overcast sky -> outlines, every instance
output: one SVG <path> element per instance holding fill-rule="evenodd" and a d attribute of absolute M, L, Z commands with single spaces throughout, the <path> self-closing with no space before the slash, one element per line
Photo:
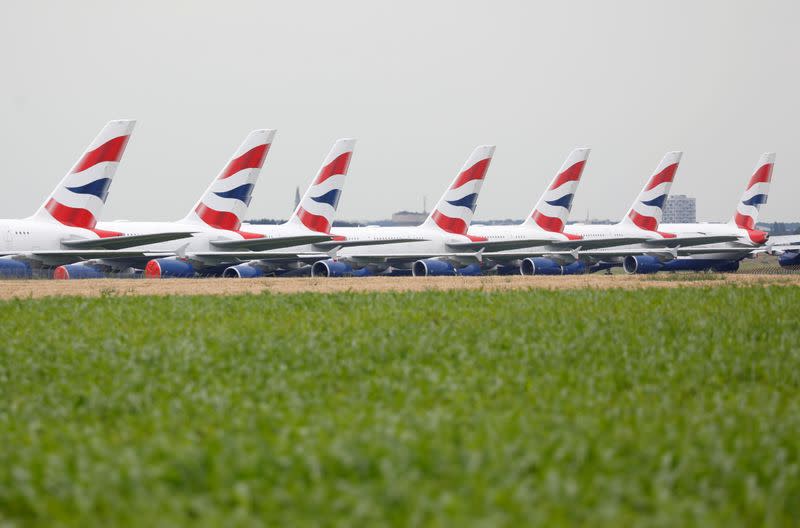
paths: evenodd
<path fill-rule="evenodd" d="M 218 1 L 45 2 L 28 0 L 0 2 L 0 133 L 3 191 L 0 195 L 0 217 L 31 215 L 106 120 L 133 117 L 139 121 L 110 193 L 103 219 L 181 219 L 251 128 L 279 129 L 251 203 L 250 217 L 285 217 L 292 211 L 295 186 L 306 187 L 335 138 L 354 136 L 358 142 L 339 212 L 340 219 L 379 219 L 399 209 L 421 209 L 423 195 L 434 203 L 475 144 L 498 145 L 478 206 L 476 219 L 524 217 L 572 147 L 588 146 L 593 149 L 571 216 L 620 218 L 664 152 L 678 148 L 686 152 L 672 191 L 697 197 L 699 220 L 728 221 L 761 151 L 778 152 L 769 203 L 762 209 L 762 220 L 799 220 L 798 194 L 800 99 L 800 7 L 796 1 L 495 1 L 414 1 L 256 2 Z"/>

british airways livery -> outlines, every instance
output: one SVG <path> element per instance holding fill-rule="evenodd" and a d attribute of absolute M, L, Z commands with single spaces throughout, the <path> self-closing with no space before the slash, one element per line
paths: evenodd
<path fill-rule="evenodd" d="M 185 218 L 174 222 L 162 222 L 114 221 L 97 223 L 100 229 L 142 238 L 142 243 L 122 253 L 110 255 L 80 263 L 61 266 L 55 270 L 55 278 L 66 279 L 102 277 L 105 273 L 133 269 L 144 269 L 146 276 L 168 274 L 187 276 L 189 272 L 176 254 L 197 249 L 207 250 L 230 240 L 244 240 L 261 236 L 240 231 L 243 216 L 247 210 L 253 190 L 275 134 L 275 130 L 255 130 L 249 134 Z M 164 241 L 159 239 L 163 234 L 181 234 L 185 239 L 168 238 Z M 159 259 L 153 259 L 159 255 L 166 255 Z"/>
<path fill-rule="evenodd" d="M 354 246 L 343 246 L 334 258 L 318 261 L 312 265 L 312 275 L 329 277 L 347 275 L 365 275 L 377 273 L 412 272 L 417 275 L 434 275 L 453 274 L 459 271 L 470 274 L 479 272 L 479 245 L 486 244 L 485 239 L 468 234 L 468 229 L 473 216 L 479 194 L 494 152 L 494 146 L 485 145 L 476 148 L 471 154 L 423 224 L 413 227 L 381 227 L 333 228 L 331 233 L 355 244 L 369 244 Z"/>
<path fill-rule="evenodd" d="M 760 158 L 737 205 L 735 213 L 728 223 L 705 223 L 663 224 L 660 229 L 685 237 L 727 237 L 726 241 L 685 250 L 682 255 L 631 255 L 625 258 L 624 268 L 627 273 L 653 273 L 659 271 L 695 271 L 712 270 L 720 272 L 737 271 L 741 260 L 751 254 L 753 250 L 766 244 L 768 240 L 768 234 L 755 228 L 761 206 L 767 201 L 775 159 L 775 153 L 763 153 Z"/>
<path fill-rule="evenodd" d="M 40 207 L 31 217 L 19 220 L 0 220 L 0 277 L 30 277 L 35 270 L 44 272 L 62 264 L 80 261 L 84 259 L 118 255 L 120 249 L 134 246 L 144 242 L 140 237 L 132 237 L 113 229 L 106 229 L 97 222 L 109 193 L 110 187 L 135 125 L 133 120 L 109 121 Z M 183 234 L 168 233 L 158 240 L 168 240 L 188 236 Z"/>

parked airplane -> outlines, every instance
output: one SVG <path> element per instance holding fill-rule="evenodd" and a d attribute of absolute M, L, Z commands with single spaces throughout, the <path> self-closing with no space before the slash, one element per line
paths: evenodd
<path fill-rule="evenodd" d="M 554 251 L 549 254 L 524 259 L 521 264 L 521 272 L 525 275 L 545 275 L 593 272 L 622 265 L 626 256 L 657 255 L 667 259 L 677 255 L 704 251 L 693 249 L 693 246 L 730 241 L 734 238 L 728 235 L 708 235 L 696 234 L 679 236 L 660 229 L 664 203 L 668 195 L 681 158 L 682 152 L 669 152 L 664 157 L 620 223 L 612 225 L 570 225 L 565 228 L 565 234 L 581 237 L 580 245 L 570 251 Z"/>
<path fill-rule="evenodd" d="M 633 274 L 654 273 L 658 271 L 695 271 L 712 270 L 720 272 L 736 271 L 742 259 L 750 255 L 755 248 L 763 246 L 768 241 L 768 234 L 755 228 L 760 208 L 767 201 L 776 153 L 764 153 L 760 158 L 740 200 L 733 218 L 727 223 L 706 223 L 662 224 L 659 229 L 682 236 L 730 236 L 730 241 L 694 249 L 692 254 L 676 257 L 669 255 L 631 255 L 624 258 L 624 271 Z"/>
<path fill-rule="evenodd" d="M 795 270 L 800 268 L 800 235 L 790 235 L 770 236 L 764 251 L 770 254 L 779 256 L 778 262 L 781 267 Z"/>
<path fill-rule="evenodd" d="M 533 210 L 520 225 L 471 225 L 468 234 L 494 241 L 520 239 L 529 239 L 535 242 L 536 249 L 526 248 L 487 254 L 483 254 L 482 269 L 494 268 L 501 274 L 519 273 L 521 261 L 533 253 L 544 249 L 537 246 L 546 246 L 552 250 L 556 248 L 561 249 L 575 247 L 569 244 L 581 244 L 581 236 L 564 234 L 564 228 L 570 212 L 574 196 L 578 186 L 590 152 L 589 148 L 579 148 L 572 151 L 562 165 L 560 169 L 538 200 Z"/>
<path fill-rule="evenodd" d="M 241 220 L 246 212 L 250 201 L 252 192 L 274 137 L 275 130 L 255 130 L 249 134 L 186 217 L 176 222 L 136 222 L 124 221 L 98 222 L 98 228 L 131 236 L 156 237 L 164 233 L 182 233 L 186 240 L 153 241 L 154 243 L 140 244 L 125 253 L 105 255 L 80 263 L 61 266 L 55 270 L 55 278 L 68 279 L 102 277 L 105 273 L 133 268 L 142 269 L 146 264 L 157 269 L 161 262 L 167 270 L 184 269 L 185 263 L 172 255 L 192 250 L 224 250 L 228 244 L 235 244 L 263 238 L 262 235 L 240 231 Z M 270 239 L 260 242 L 278 247 L 296 242 Z M 159 254 L 165 257 L 154 260 Z"/>
<path fill-rule="evenodd" d="M 395 270 L 409 271 L 414 267 L 415 273 L 429 275 L 452 274 L 459 268 L 463 274 L 479 272 L 480 248 L 494 243 L 467 233 L 482 185 L 495 148 L 487 145 L 475 149 L 423 225 L 411 227 L 385 227 L 373 226 L 354 228 L 333 228 L 332 233 L 354 243 L 358 241 L 384 243 L 388 244 L 360 247 L 343 247 L 335 258 L 317 261 L 312 265 L 312 275 L 331 277 L 347 275 L 365 275 L 377 273 L 389 273 Z"/>
<path fill-rule="evenodd" d="M 580 148 L 572 151 L 537 202 L 533 210 L 520 225 L 496 225 L 490 226 L 472 225 L 469 230 L 469 234 L 495 242 L 526 239 L 534 243 L 525 248 L 483 253 L 482 270 L 493 269 L 502 274 L 519 273 L 524 259 L 540 258 L 536 262 L 541 264 L 547 255 L 577 248 L 593 248 L 614 246 L 628 244 L 632 240 L 613 237 L 603 238 L 585 239 L 581 236 L 564 232 L 564 228 L 571 210 L 572 202 L 591 149 Z M 551 261 L 553 269 L 566 274 L 583 272 L 585 267 L 580 261 L 564 266 Z"/>
<path fill-rule="evenodd" d="M 241 241 L 224 242 L 215 248 L 196 248 L 175 257 L 156 259 L 147 264 L 146 277 L 188 277 L 203 269 L 210 269 L 227 277 L 258 277 L 266 273 L 294 271 L 307 267 L 313 262 L 329 258 L 329 253 L 348 242 L 330 233 L 330 229 L 343 188 L 355 145 L 355 139 L 344 138 L 335 142 L 301 201 L 287 222 L 279 225 L 242 224 L 241 229 L 248 234 L 248 238 Z"/>
<path fill-rule="evenodd" d="M 76 262 L 85 259 L 119 254 L 117 250 L 134 246 L 150 241 L 172 240 L 189 236 L 183 233 L 165 232 L 156 237 L 130 236 L 118 231 L 102 228 L 97 221 L 108 194 L 110 186 L 135 124 L 134 120 L 118 120 L 107 123 L 87 149 L 32 217 L 18 220 L 0 220 L 0 277 L 30 277 L 34 270 L 48 269 L 66 262 Z"/>

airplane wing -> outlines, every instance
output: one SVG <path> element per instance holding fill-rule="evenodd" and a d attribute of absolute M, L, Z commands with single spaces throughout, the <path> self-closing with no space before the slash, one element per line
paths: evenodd
<path fill-rule="evenodd" d="M 296 261 L 307 262 L 314 262 L 331 258 L 331 254 L 320 252 L 321 253 L 306 252 L 308 253 L 266 251 L 262 252 L 252 251 L 221 251 L 217 252 L 211 251 L 206 252 L 199 252 L 187 253 L 186 257 L 192 260 L 198 261 L 206 264 L 237 263 L 253 261 L 261 261 L 275 263 L 279 263 Z"/>
<path fill-rule="evenodd" d="M 800 235 L 781 235 L 777 236 L 770 236 L 764 249 L 779 251 L 795 251 L 800 249 Z"/>
<path fill-rule="evenodd" d="M 102 259 L 105 260 L 119 260 L 132 259 L 140 261 L 145 261 L 154 258 L 167 257 L 175 254 L 171 252 L 152 252 L 136 251 L 114 250 L 45 250 L 41 251 L 9 252 L 3 252 L 1 256 L 8 256 L 19 259 L 38 262 L 46 266 L 56 266 L 80 262 L 82 261 Z"/>
<path fill-rule="evenodd" d="M 191 237 L 193 232 L 180 231 L 182 232 L 170 232 L 136 235 L 129 235 L 95 239 L 76 239 L 62 240 L 61 244 L 69 249 L 84 250 L 117 250 L 144 245 L 170 241 Z"/>
<path fill-rule="evenodd" d="M 552 246 L 562 248 L 571 248 L 594 249 L 634 244 L 648 241 L 651 238 L 641 237 L 629 237 L 619 238 L 610 237 L 608 238 L 586 238 L 575 240 L 558 241 L 551 243 Z"/>
<path fill-rule="evenodd" d="M 333 238 L 332 235 L 320 234 L 308 234 L 304 235 L 281 237 L 268 237 L 238 240 L 224 240 L 212 241 L 211 245 L 218 248 L 232 251 L 239 250 L 264 251 L 272 249 L 277 249 L 302 245 L 323 243 L 329 241 Z"/>
<path fill-rule="evenodd" d="M 688 235 L 686 236 L 678 236 L 674 238 L 653 239 L 649 239 L 644 242 L 645 245 L 653 247 L 673 247 L 678 246 L 682 247 L 712 244 L 737 241 L 739 237 L 734 235 Z"/>
<path fill-rule="evenodd" d="M 372 254 L 364 255 L 347 256 L 345 259 L 354 263 L 363 264 L 384 264 L 395 265 L 408 264 L 418 260 L 435 259 L 443 259 L 460 264 L 468 264 L 482 261 L 482 252 L 468 252 L 454 253 L 450 252 L 426 253 L 391 254 L 379 255 Z"/>
<path fill-rule="evenodd" d="M 648 238 L 632 237 L 620 238 L 584 239 L 552 242 L 537 250 L 509 252 L 485 252 L 482 257 L 498 262 L 507 262 L 532 257 L 574 258 L 595 249 L 600 250 L 604 248 L 634 244 L 649 240 Z M 638 250 L 638 255 L 643 251 Z"/>
<path fill-rule="evenodd" d="M 796 252 L 800 251 L 800 245 L 796 244 L 774 245 L 769 244 L 764 246 L 757 248 L 752 251 L 755 254 L 759 254 L 766 253 L 774 255 L 779 255 L 788 252 Z"/>
<path fill-rule="evenodd" d="M 607 258 L 643 255 L 670 257 L 699 255 L 710 254 L 725 254 L 738 255 L 750 253 L 754 249 L 745 247 L 739 248 L 712 248 L 708 247 L 698 248 L 688 247 L 690 248 L 657 248 L 649 249 L 645 248 L 615 249 L 604 249 L 574 252 L 550 253 L 550 255 L 559 256 L 566 256 L 571 255 L 576 258 L 586 257 L 591 259 L 600 260 Z"/>
<path fill-rule="evenodd" d="M 553 238 L 529 238 L 527 239 L 487 240 L 488 241 L 464 242 L 447 243 L 447 247 L 456 251 L 478 251 L 482 249 L 492 251 L 499 251 L 549 245 L 554 243 Z"/>
<path fill-rule="evenodd" d="M 315 243 L 314 246 L 323 250 L 328 249 L 352 247 L 368 246 L 415 242 L 422 242 L 428 240 L 423 238 L 400 238 L 396 239 L 384 239 L 352 240 L 333 240 Z"/>

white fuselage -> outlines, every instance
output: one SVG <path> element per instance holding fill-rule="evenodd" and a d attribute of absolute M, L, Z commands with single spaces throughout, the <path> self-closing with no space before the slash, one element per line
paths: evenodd
<path fill-rule="evenodd" d="M 293 223 L 291 221 L 280 224 L 254 224 L 244 223 L 241 227 L 241 231 L 261 235 L 266 238 L 274 238 L 302 236 L 324 235 L 324 233 L 313 231 L 301 224 Z M 311 244 L 304 244 L 302 245 L 290 246 L 273 250 L 278 253 L 296 253 L 300 254 L 325 252 Z M 269 254 L 269 251 L 264 252 Z"/>
<path fill-rule="evenodd" d="M 481 237 L 485 238 L 490 241 L 518 240 L 531 239 L 548 239 L 554 241 L 564 241 L 570 239 L 562 234 L 526 225 L 518 224 L 512 225 L 471 225 L 467 233 L 472 236 Z"/>
<path fill-rule="evenodd" d="M 747 230 L 743 229 L 732 223 L 687 223 L 685 224 L 661 224 L 659 230 L 679 235 L 723 235 L 738 236 L 738 241 L 723 243 L 725 247 L 732 247 L 744 244 L 750 246 L 761 245 L 753 242 L 750 238 Z"/>
<path fill-rule="evenodd" d="M 633 238 L 660 239 L 664 237 L 658 232 L 643 229 L 631 224 L 618 223 L 616 224 L 573 224 L 565 227 L 565 232 L 574 235 L 578 235 L 589 242 L 594 239 Z M 641 243 L 634 243 L 632 244 L 622 245 L 606 248 L 597 249 L 592 252 L 594 256 L 592 260 L 598 260 L 598 255 L 602 261 L 614 262 L 621 261 L 620 257 L 611 255 L 606 259 L 601 258 L 604 252 L 611 254 L 623 250 L 636 250 L 641 249 L 643 253 L 654 248 Z"/>
<path fill-rule="evenodd" d="M 659 233 L 639 228 L 634 225 L 619 224 L 575 224 L 567 225 L 564 230 L 567 234 L 578 235 L 587 240 L 597 239 L 638 237 L 647 238 L 663 238 Z"/>
<path fill-rule="evenodd" d="M 57 250 L 66 249 L 60 242 L 67 240 L 96 239 L 100 237 L 94 232 L 88 229 L 67 226 L 57 222 L 49 222 L 40 220 L 22 219 L 0 219 L 0 251 L 9 252 L 19 252 L 43 250 Z"/>
<path fill-rule="evenodd" d="M 567 241 L 570 238 L 563 234 L 549 231 L 533 226 L 521 224 L 513 225 L 471 225 L 467 234 L 477 237 L 481 237 L 491 242 L 533 239 L 548 240 L 555 242 Z M 528 256 L 532 253 L 540 253 L 548 248 L 548 244 L 540 244 L 538 245 L 521 248 L 501 251 L 506 256 L 515 256 L 519 258 L 524 258 Z"/>
<path fill-rule="evenodd" d="M 697 246 L 703 248 L 742 249 L 740 254 L 728 252 L 714 253 L 707 253 L 678 257 L 703 260 L 738 260 L 742 257 L 747 256 L 753 249 L 763 244 L 755 242 L 750 238 L 747 230 L 743 229 L 732 223 L 687 223 L 685 224 L 661 224 L 660 229 L 681 236 L 704 235 L 736 236 L 738 240 L 702 246 Z"/>
<path fill-rule="evenodd" d="M 213 228 L 203 224 L 180 222 L 163 222 L 110 221 L 106 222 L 98 222 L 97 229 L 119 232 L 126 236 L 176 232 L 194 233 L 191 237 L 163 242 L 138 246 L 128 249 L 136 251 L 166 253 L 179 251 L 184 252 L 210 251 L 212 249 L 211 242 L 215 240 L 239 240 L 245 238 L 236 232 L 227 230 Z"/>
<path fill-rule="evenodd" d="M 407 270 L 417 260 L 450 254 L 457 254 L 446 245 L 450 243 L 470 242 L 469 237 L 449 233 L 436 228 L 421 226 L 397 227 L 368 226 L 353 228 L 335 228 L 331 230 L 333 235 L 343 236 L 349 241 L 386 241 L 386 244 L 368 245 L 342 248 L 338 253 L 338 259 L 357 265 L 376 258 L 384 256 L 392 260 L 391 266 Z M 390 240 L 425 239 L 420 241 L 391 243 Z"/>

